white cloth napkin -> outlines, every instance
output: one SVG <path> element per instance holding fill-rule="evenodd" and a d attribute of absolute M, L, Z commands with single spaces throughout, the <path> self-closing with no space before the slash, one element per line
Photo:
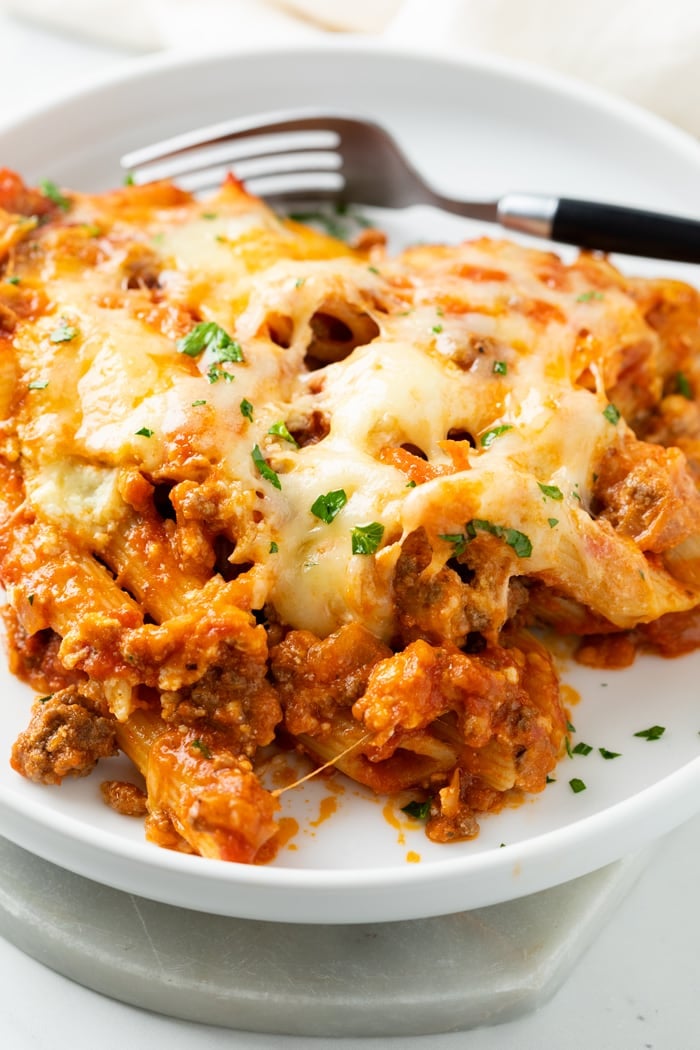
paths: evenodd
<path fill-rule="evenodd" d="M 318 38 L 328 31 L 380 34 L 413 46 L 495 54 L 523 60 L 566 73 L 619 93 L 700 136 L 700 0 L 544 0 L 0 0 L 0 8 L 62 30 L 140 51 L 187 47 L 200 49 L 209 43 L 253 44 Z"/>

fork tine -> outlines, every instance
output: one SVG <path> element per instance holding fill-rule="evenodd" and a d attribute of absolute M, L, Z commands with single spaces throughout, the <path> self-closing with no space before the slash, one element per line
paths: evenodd
<path fill-rule="evenodd" d="M 238 178 L 245 180 L 259 174 L 275 173 L 289 171 L 339 168 L 342 160 L 337 150 L 295 145 L 292 150 L 250 149 L 255 144 L 243 143 L 233 143 L 233 150 L 225 145 L 212 148 L 207 147 L 181 155 L 175 155 L 169 160 L 154 162 L 135 171 L 134 178 L 138 183 L 166 178 L 177 178 L 184 185 L 187 178 L 213 169 L 224 172 L 232 169 Z"/>
<path fill-rule="evenodd" d="M 215 124 L 208 127 L 179 135 L 125 154 L 121 159 L 121 166 L 129 170 L 139 168 L 157 161 L 162 161 L 207 146 L 215 146 L 220 143 L 258 136 L 298 131 L 327 131 L 329 123 L 333 123 L 336 131 L 339 126 L 355 123 L 352 118 L 340 113 L 327 113 L 320 115 L 310 110 L 277 111 L 277 112 L 258 117 L 244 118 Z"/>

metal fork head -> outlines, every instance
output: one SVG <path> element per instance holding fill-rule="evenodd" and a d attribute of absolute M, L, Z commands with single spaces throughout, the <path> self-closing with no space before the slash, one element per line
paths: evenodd
<path fill-rule="evenodd" d="M 298 200 L 329 200 L 395 208 L 417 203 L 440 203 L 441 198 L 424 182 L 391 136 L 375 122 L 335 112 L 284 111 L 218 124 L 163 141 L 125 155 L 120 162 L 138 184 L 161 178 L 175 179 L 185 188 L 195 192 L 216 188 L 229 170 L 245 182 L 249 190 L 273 203 Z"/>

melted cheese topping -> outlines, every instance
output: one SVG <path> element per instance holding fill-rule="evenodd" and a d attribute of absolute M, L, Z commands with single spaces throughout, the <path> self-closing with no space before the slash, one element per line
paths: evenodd
<path fill-rule="evenodd" d="M 13 260 L 28 306 L 11 335 L 17 364 L 2 401 L 13 405 L 27 502 L 35 514 L 99 555 L 109 551 L 110 537 L 135 515 L 122 483 L 136 471 L 154 485 L 217 483 L 216 496 L 202 496 L 202 517 L 216 520 L 233 545 L 232 566 L 255 566 L 252 606 L 270 604 L 283 622 L 323 636 L 357 619 L 386 641 L 396 634 L 395 572 L 406 538 L 424 529 L 432 555 L 421 576 L 428 582 L 468 550 L 509 558 L 505 582 L 519 576 L 544 583 L 622 628 L 697 604 L 698 594 L 597 513 L 596 478 L 603 457 L 636 439 L 609 399 L 631 353 L 643 355 L 655 384 L 659 340 L 619 275 L 601 260 L 586 259 L 568 269 L 555 256 L 496 241 L 411 249 L 396 259 L 367 255 L 278 218 L 232 183 L 204 206 L 170 187 L 133 188 L 100 197 L 75 197 L 69 213 L 34 231 L 8 216 L 0 244 Z M 177 344 L 201 323 L 215 324 L 240 347 L 242 360 L 224 360 L 211 345 L 190 357 Z M 497 632 L 508 615 L 507 587 L 493 580 L 486 628 Z M 343 490 L 345 501 L 330 522 L 311 510 L 318 497 Z M 376 551 L 354 553 L 353 530 L 382 526 Z M 280 423 L 299 438 L 299 444 L 280 434 Z"/>

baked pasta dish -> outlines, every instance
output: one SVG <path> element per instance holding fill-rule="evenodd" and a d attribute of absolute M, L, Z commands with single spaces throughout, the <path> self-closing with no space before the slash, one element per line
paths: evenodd
<path fill-rule="evenodd" d="M 37 693 L 29 724 L 10 755 L 16 773 L 47 785 L 89 773 L 101 757 L 126 752 L 146 784 L 106 781 L 104 799 L 121 812 L 142 813 L 150 839 L 168 847 L 236 862 L 264 862 L 276 852 L 278 798 L 259 775 L 273 747 L 293 749 L 419 811 L 430 839 L 440 842 L 476 836 L 479 816 L 543 787 L 566 747 L 568 722 L 545 630 L 579 636 L 579 660 L 622 667 L 640 647 L 668 656 L 700 645 L 700 298 L 680 281 L 626 278 L 603 257 L 585 253 L 569 266 L 553 254 L 486 237 L 454 246 L 414 246 L 391 258 L 377 233 L 367 230 L 351 245 L 274 213 L 230 177 L 217 196 L 202 203 L 170 183 L 130 186 L 95 196 L 26 186 L 15 174 L 0 173 L 0 571 L 10 668 Z"/>

